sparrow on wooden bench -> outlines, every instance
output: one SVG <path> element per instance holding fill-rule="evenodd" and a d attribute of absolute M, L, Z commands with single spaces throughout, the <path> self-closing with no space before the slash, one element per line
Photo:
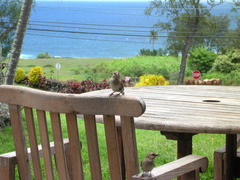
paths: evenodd
<path fill-rule="evenodd" d="M 151 152 L 148 154 L 147 154 L 146 158 L 141 161 L 141 167 L 143 171 L 142 176 L 142 178 L 145 174 L 146 173 L 150 173 L 149 177 L 150 175 L 151 177 L 151 172 L 154 167 L 155 167 L 154 160 L 158 155 L 158 154 Z"/>
<path fill-rule="evenodd" d="M 120 95 L 120 94 L 124 95 L 124 87 L 122 81 L 121 83 L 120 73 L 118 72 L 114 72 L 112 75 L 112 76 L 109 81 L 110 82 L 110 86 L 113 91 L 109 96 L 112 96 L 115 92 L 119 92 L 120 93 L 116 95 Z"/>

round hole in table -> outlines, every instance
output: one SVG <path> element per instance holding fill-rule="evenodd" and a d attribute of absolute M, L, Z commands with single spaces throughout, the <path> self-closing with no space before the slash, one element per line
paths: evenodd
<path fill-rule="evenodd" d="M 203 100 L 203 102 L 222 102 L 220 100 L 216 100 L 206 99 L 208 100 Z"/>

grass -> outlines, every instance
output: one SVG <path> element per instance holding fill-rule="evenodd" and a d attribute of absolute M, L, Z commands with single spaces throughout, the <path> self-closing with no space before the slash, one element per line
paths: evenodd
<path fill-rule="evenodd" d="M 80 80 L 78 81 L 84 80 L 85 76 L 85 70 L 99 63 L 104 62 L 109 62 L 114 60 L 115 59 L 101 58 L 82 59 L 68 58 L 54 59 L 50 58 L 52 59 L 21 59 L 19 62 L 18 67 L 23 69 L 28 73 L 32 67 L 36 66 L 40 66 L 42 67 L 45 74 L 48 78 L 52 77 L 53 79 L 57 79 L 65 81 L 66 80 L 73 79 Z M 56 63 L 60 63 L 61 64 L 61 68 L 58 72 L 55 67 Z"/>
<path fill-rule="evenodd" d="M 176 159 L 176 150 L 177 146 L 176 141 L 168 140 L 158 131 L 143 130 L 137 129 L 136 131 L 138 151 L 139 153 L 139 161 L 145 157 L 148 152 L 155 152 L 161 155 L 155 160 L 156 166 L 161 165 Z M 201 175 L 201 180 L 208 180 L 213 179 L 213 152 L 224 145 L 224 135 L 204 134 L 194 135 L 193 142 L 193 153 L 196 154 L 206 156 L 209 158 L 209 167 L 207 172 Z M 104 180 L 109 180 L 109 173 L 107 156 L 106 152 L 105 135 L 104 127 L 102 124 L 98 124 L 97 127 L 98 132 L 99 146 L 101 157 L 103 177 Z M 1 131 L 0 132 L 0 148 L 0 154 L 8 152 L 14 151 L 14 144 L 12 134 L 12 127 L 8 127 Z M 88 160 L 87 148 L 85 134 L 86 134 L 83 120 L 79 119 L 78 123 L 80 136 L 81 141 L 83 146 L 82 150 L 82 154 L 84 165 L 84 170 L 86 177 L 86 179 L 90 179 L 89 165 Z M 61 116 L 62 121 L 63 137 L 67 137 L 67 129 L 65 120 L 65 116 Z M 48 119 L 48 124 L 50 141 L 53 141 L 51 130 L 51 124 Z M 37 129 L 38 138 L 39 137 L 39 133 Z M 38 128 L 37 122 L 35 127 Z M 24 125 L 25 130 L 27 125 Z M 47 119 L 49 116 L 47 113 Z M 40 144 L 40 140 L 38 139 L 38 140 Z"/>

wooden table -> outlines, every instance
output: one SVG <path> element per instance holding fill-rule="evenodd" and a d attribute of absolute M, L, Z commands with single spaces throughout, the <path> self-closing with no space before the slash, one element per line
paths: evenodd
<path fill-rule="evenodd" d="M 141 129 L 154 130 L 158 130 L 169 139 L 174 139 L 178 141 L 178 158 L 179 158 L 192 153 L 192 136 L 198 133 L 207 133 L 226 134 L 226 147 L 227 155 L 226 159 L 227 163 L 227 180 L 234 180 L 237 169 L 236 152 L 236 134 L 240 134 L 240 87 L 232 86 L 203 86 L 199 85 L 197 86 L 159 86 L 137 87 L 133 87 L 125 88 L 125 95 L 130 96 L 136 96 L 140 97 L 145 101 L 147 108 L 143 116 L 135 119 L 135 127 Z M 86 93 L 87 95 L 96 94 L 100 94 L 107 95 L 111 93 L 111 90 L 103 90 Z M 121 98 L 119 95 L 114 98 Z"/>

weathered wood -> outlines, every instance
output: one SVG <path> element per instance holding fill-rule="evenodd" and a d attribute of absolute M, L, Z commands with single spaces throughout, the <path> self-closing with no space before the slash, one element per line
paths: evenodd
<path fill-rule="evenodd" d="M 236 177 L 236 171 L 237 171 L 236 167 L 237 161 L 236 162 L 237 150 L 237 135 L 231 135 L 227 134 L 226 137 L 226 179 L 229 180 L 234 180 Z"/>
<path fill-rule="evenodd" d="M 126 88 L 126 96 L 137 96 L 142 98 L 145 102 L 147 106 L 146 112 L 142 116 L 135 118 L 135 127 L 139 129 L 158 130 L 162 131 L 192 133 L 211 133 L 232 134 L 236 134 L 240 132 L 239 120 L 240 114 L 239 108 L 240 104 L 240 87 L 218 86 L 153 86 L 149 87 L 134 87 Z M 102 90 L 86 93 L 89 95 L 108 95 L 112 90 Z M 208 100 L 206 99 L 220 100 L 220 102 L 203 102 L 203 100 Z"/>
<path fill-rule="evenodd" d="M 69 138 L 70 150 L 69 150 L 71 166 L 72 170 L 72 179 L 75 180 L 83 180 L 84 178 L 82 163 L 82 159 L 81 152 L 82 146 L 79 137 L 79 133 L 78 128 L 76 115 L 74 114 L 66 114 L 67 122 L 68 134 Z"/>
<path fill-rule="evenodd" d="M 126 169 L 125 164 L 124 160 L 125 162 L 123 147 L 123 143 L 122 138 L 123 140 L 122 135 L 122 130 L 121 126 L 117 126 L 116 128 L 117 128 L 118 143 L 120 158 L 121 164 L 122 180 L 125 180 L 126 176 Z"/>
<path fill-rule="evenodd" d="M 15 180 L 15 166 L 17 163 L 16 154 L 16 152 L 14 157 L 2 155 L 0 155 L 0 180 L 6 180 L 4 179 L 11 180 Z"/>
<path fill-rule="evenodd" d="M 9 107 L 11 122 L 13 131 L 14 143 L 16 148 L 17 160 L 19 168 L 19 170 L 21 173 L 20 175 L 21 179 L 28 179 L 28 180 L 32 179 L 31 175 L 30 166 L 28 158 L 26 143 L 26 141 L 23 129 L 23 124 L 21 114 L 21 107 L 18 105 L 9 105 Z"/>
<path fill-rule="evenodd" d="M 219 149 L 214 151 L 214 180 L 226 180 L 226 169 L 227 165 L 226 158 L 226 146 L 223 146 L 223 147 Z M 237 168 L 240 168 L 240 152 L 238 149 L 237 152 L 236 164 Z M 237 150 L 240 146 L 240 136 L 238 133 L 237 138 Z M 240 178 L 240 173 L 238 169 L 236 169 L 236 177 Z"/>
<path fill-rule="evenodd" d="M 104 123 L 106 140 L 108 155 L 108 160 L 109 164 L 110 174 L 111 179 L 122 179 L 121 166 L 121 159 L 119 151 L 118 142 L 117 131 L 115 123 L 115 119 L 114 116 L 109 116 L 104 115 Z"/>
<path fill-rule="evenodd" d="M 59 180 L 65 180 L 69 179 L 69 175 L 67 170 L 67 166 L 65 153 L 63 141 L 61 124 L 60 120 L 60 116 L 59 113 L 52 113 L 52 112 L 50 113 L 51 119 L 52 129 L 54 141 L 55 149 L 55 153 L 58 175 L 59 173 Z"/>
<path fill-rule="evenodd" d="M 142 175 L 142 173 L 141 173 L 137 175 L 133 176 L 133 180 L 141 180 L 139 179 L 146 180 L 169 180 L 173 178 L 177 177 L 192 171 L 197 171 L 204 172 L 207 170 L 208 166 L 208 160 L 206 157 L 194 155 L 189 155 L 187 156 L 177 160 L 158 167 L 153 169 L 151 172 L 151 177 L 141 177 Z"/>
<path fill-rule="evenodd" d="M 34 174 L 36 178 L 36 180 L 41 180 L 42 178 L 42 173 L 40 163 L 39 151 L 38 146 L 36 132 L 35 125 L 33 117 L 33 112 L 31 108 L 25 107 L 24 109 L 25 111 L 26 121 L 28 133 L 29 141 L 31 149 L 31 156 L 33 164 L 34 169 L 33 167 Z"/>
<path fill-rule="evenodd" d="M 45 111 L 67 113 L 73 113 L 73 112 L 81 114 L 90 114 L 97 115 L 95 114 L 104 115 L 114 115 L 131 116 L 136 117 L 141 115 L 145 110 L 145 103 L 140 98 L 134 97 L 125 96 L 121 96 L 117 98 L 113 97 L 109 97 L 109 95 L 103 95 L 93 96 L 75 94 L 68 94 L 52 92 L 38 90 L 19 86 L 1 85 L 0 88 L 1 94 L 0 101 L 5 103 L 12 104 L 17 104 Z M 68 106 L 65 105 L 68 104 Z"/>
<path fill-rule="evenodd" d="M 214 180 L 225 180 L 224 166 L 225 167 L 226 167 L 224 163 L 225 163 L 224 158 L 225 160 L 224 156 L 226 151 L 225 152 L 225 147 L 222 148 L 215 151 L 214 152 Z"/>
<path fill-rule="evenodd" d="M 97 133 L 95 116 L 91 115 L 85 115 L 84 118 L 86 133 L 88 149 L 89 158 L 90 164 L 91 176 L 92 180 L 102 180 L 102 175 L 100 157 L 99 150 Z"/>
<path fill-rule="evenodd" d="M 15 151 L 11 152 L 10 152 L 3 154 L 0 155 L 0 180 L 15 180 L 15 168 L 17 164 L 17 160 L 16 153 Z M 55 151 L 54 142 L 50 142 L 50 147 L 51 155 L 55 154 Z M 38 145 L 39 155 L 40 158 L 44 157 L 43 156 L 42 146 L 40 145 Z M 66 150 L 70 149 L 68 148 L 69 144 L 69 140 L 68 139 L 64 139 L 64 145 Z M 30 161 L 32 160 L 32 156 L 30 148 L 27 148 L 29 162 Z M 34 178 L 37 179 L 38 177 Z"/>
<path fill-rule="evenodd" d="M 166 132 L 162 131 L 161 134 L 165 136 L 166 136 L 167 139 L 176 140 L 177 140 L 177 157 L 178 159 L 186 156 L 192 154 L 192 136 L 196 135 L 194 134 L 188 133 L 184 133 Z M 178 177 L 178 180 L 185 180 L 194 179 L 195 175 L 194 171 L 184 175 L 180 177 Z"/>
<path fill-rule="evenodd" d="M 124 154 L 126 170 L 127 179 L 130 180 L 131 180 L 133 175 L 139 173 L 138 162 L 137 146 L 136 141 L 136 136 L 135 132 L 134 119 L 130 117 L 123 117 L 122 115 L 121 120 L 122 134 Z"/>
<path fill-rule="evenodd" d="M 43 150 L 44 165 L 45 165 L 46 178 L 50 180 L 54 180 L 54 177 L 53 168 L 51 156 L 50 149 L 48 133 L 48 127 L 47 127 L 45 111 L 37 110 L 38 121 L 40 132 L 41 141 Z"/>

